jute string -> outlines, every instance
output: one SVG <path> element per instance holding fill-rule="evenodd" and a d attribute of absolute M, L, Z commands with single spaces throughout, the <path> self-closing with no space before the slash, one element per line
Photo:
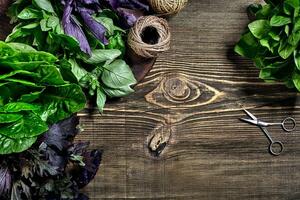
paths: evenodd
<path fill-rule="evenodd" d="M 146 58 L 151 58 L 156 57 L 161 53 L 166 51 L 170 49 L 171 34 L 170 31 L 168 23 L 166 20 L 155 16 L 144 16 L 146 17 L 141 17 L 136 23 L 134 27 L 132 27 L 128 35 L 128 44 L 129 46 L 136 54 Z M 157 42 L 154 44 L 150 44 L 143 41 L 143 35 L 147 28 L 151 28 L 156 30 L 158 38 L 157 37 Z"/>
<path fill-rule="evenodd" d="M 186 5 L 188 1 L 189 0 L 148 0 L 152 8 L 156 13 L 164 15 L 172 15 L 177 13 L 183 9 Z"/>

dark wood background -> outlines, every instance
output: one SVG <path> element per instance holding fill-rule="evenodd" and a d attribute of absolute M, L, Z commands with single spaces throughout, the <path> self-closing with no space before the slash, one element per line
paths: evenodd
<path fill-rule="evenodd" d="M 284 134 L 278 126 L 270 129 L 273 137 L 284 142 L 285 152 L 277 157 L 270 156 L 267 151 L 268 141 L 258 128 L 242 123 L 237 119 L 244 116 L 241 108 L 247 108 L 266 121 L 277 122 L 288 116 L 294 116 L 300 123 L 300 118 L 298 94 L 293 90 L 288 90 L 281 84 L 267 84 L 258 79 L 258 71 L 249 61 L 236 56 L 232 50 L 248 21 L 245 11 L 248 4 L 260 1 L 248 0 L 190 0 L 186 9 L 169 21 L 173 31 L 172 49 L 160 56 L 153 70 L 136 88 L 136 93 L 128 97 L 108 104 L 102 117 L 95 110 L 91 116 L 87 110 L 80 113 L 82 125 L 85 130 L 78 139 L 91 141 L 92 148 L 104 149 L 103 163 L 96 178 L 85 190 L 92 199 L 122 199 L 126 198 L 147 199 L 238 199 L 300 199 L 300 136 L 300 125 L 293 134 Z M 7 32 L 7 27 L 0 24 L 1 32 Z"/>

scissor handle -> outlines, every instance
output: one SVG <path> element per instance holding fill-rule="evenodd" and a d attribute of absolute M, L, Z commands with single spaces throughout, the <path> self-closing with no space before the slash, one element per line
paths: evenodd
<path fill-rule="evenodd" d="M 290 117 L 287 117 L 287 118 L 283 120 L 281 125 L 283 130 L 287 132 L 291 132 L 295 130 L 296 126 L 296 122 L 294 118 Z M 288 124 L 290 124 L 293 126 L 289 128 L 288 125 Z"/>
<path fill-rule="evenodd" d="M 278 156 L 283 152 L 284 148 L 283 143 L 279 141 L 272 141 L 274 142 L 270 143 L 269 148 L 270 155 L 271 154 L 275 156 Z M 281 148 L 277 151 L 274 151 L 273 149 L 275 145 L 277 145 Z"/>

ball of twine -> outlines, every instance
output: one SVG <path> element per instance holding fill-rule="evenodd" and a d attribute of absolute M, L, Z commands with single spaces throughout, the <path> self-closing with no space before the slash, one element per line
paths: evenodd
<path fill-rule="evenodd" d="M 186 5 L 188 1 L 189 0 L 148 0 L 152 8 L 156 13 L 164 15 L 171 15 L 176 14 L 183 9 Z"/>
<path fill-rule="evenodd" d="M 166 51 L 170 49 L 171 34 L 167 20 L 154 16 L 146 16 L 140 18 L 131 29 L 128 35 L 128 44 L 131 49 L 138 55 L 146 58 L 150 58 L 157 57 L 161 53 Z"/>

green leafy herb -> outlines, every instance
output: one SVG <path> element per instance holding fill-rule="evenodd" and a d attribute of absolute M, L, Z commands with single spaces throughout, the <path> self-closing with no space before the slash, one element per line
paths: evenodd
<path fill-rule="evenodd" d="M 51 65 L 48 65 L 44 62 L 52 62 L 49 56 L 39 52 L 40 56 L 32 58 L 30 57 L 32 49 L 26 49 L 28 56 L 23 54 L 29 62 L 25 63 L 15 63 L 13 59 L 18 58 L 17 54 L 10 58 L 4 57 L 2 64 L 17 70 L 33 71 L 37 65 L 45 66 L 34 73 L 35 77 L 32 83 L 22 81 L 22 85 L 33 85 L 37 83 L 47 82 L 51 79 L 53 84 L 60 84 L 65 80 L 75 84 L 79 84 L 87 93 L 87 98 L 95 96 L 97 108 L 102 112 L 107 98 L 122 97 L 134 92 L 131 86 L 137 83 L 128 65 L 122 60 L 126 49 L 124 40 L 126 31 L 115 25 L 118 20 L 118 16 L 112 11 L 104 7 L 100 12 L 94 13 L 91 17 L 96 22 L 102 24 L 106 31 L 105 37 L 109 40 L 106 46 L 90 32 L 92 31 L 85 26 L 84 20 L 77 12 L 73 12 L 72 19 L 82 30 L 91 48 L 91 54 L 86 54 L 82 52 L 81 41 L 69 35 L 65 34 L 63 26 L 63 15 L 64 7 L 60 1 L 41 0 L 27 1 L 20 0 L 14 2 L 10 9 L 10 15 L 18 24 L 6 39 L 7 42 L 20 42 L 34 47 L 39 50 L 49 52 L 55 55 L 54 60 L 58 58 L 61 64 L 59 71 Z M 263 33 L 261 29 L 266 27 L 253 27 L 258 35 Z M 37 96 L 27 95 L 21 98 L 27 98 L 26 101 L 30 101 Z M 9 80 L 12 82 L 20 82 L 20 80 Z M 44 117 L 48 116 L 45 111 Z M 61 117 L 65 116 L 61 113 Z M 46 89 L 43 93 L 48 91 Z M 33 93 L 37 95 L 42 94 Z"/>
<path fill-rule="evenodd" d="M 68 117 L 84 108 L 86 100 L 80 86 L 68 82 L 63 79 L 60 70 L 59 65 L 57 65 L 57 58 L 51 54 L 43 52 L 39 52 L 24 44 L 0 42 L 0 101 L 0 154 L 8 154 L 17 152 L 21 152 L 29 148 L 36 141 L 38 136 L 47 131 L 49 125 Z"/>
<path fill-rule="evenodd" d="M 278 81 L 286 83 L 287 87 L 296 87 L 300 92 L 300 56 L 299 52 L 300 32 L 300 4 L 298 0 L 275 1 L 271 0 L 268 0 L 265 5 L 254 4 L 249 6 L 248 11 L 250 14 L 255 16 L 256 20 L 250 23 L 246 32 L 242 36 L 240 40 L 235 47 L 235 52 L 245 57 L 252 59 L 257 67 L 261 70 L 259 77 L 269 82 Z"/>

